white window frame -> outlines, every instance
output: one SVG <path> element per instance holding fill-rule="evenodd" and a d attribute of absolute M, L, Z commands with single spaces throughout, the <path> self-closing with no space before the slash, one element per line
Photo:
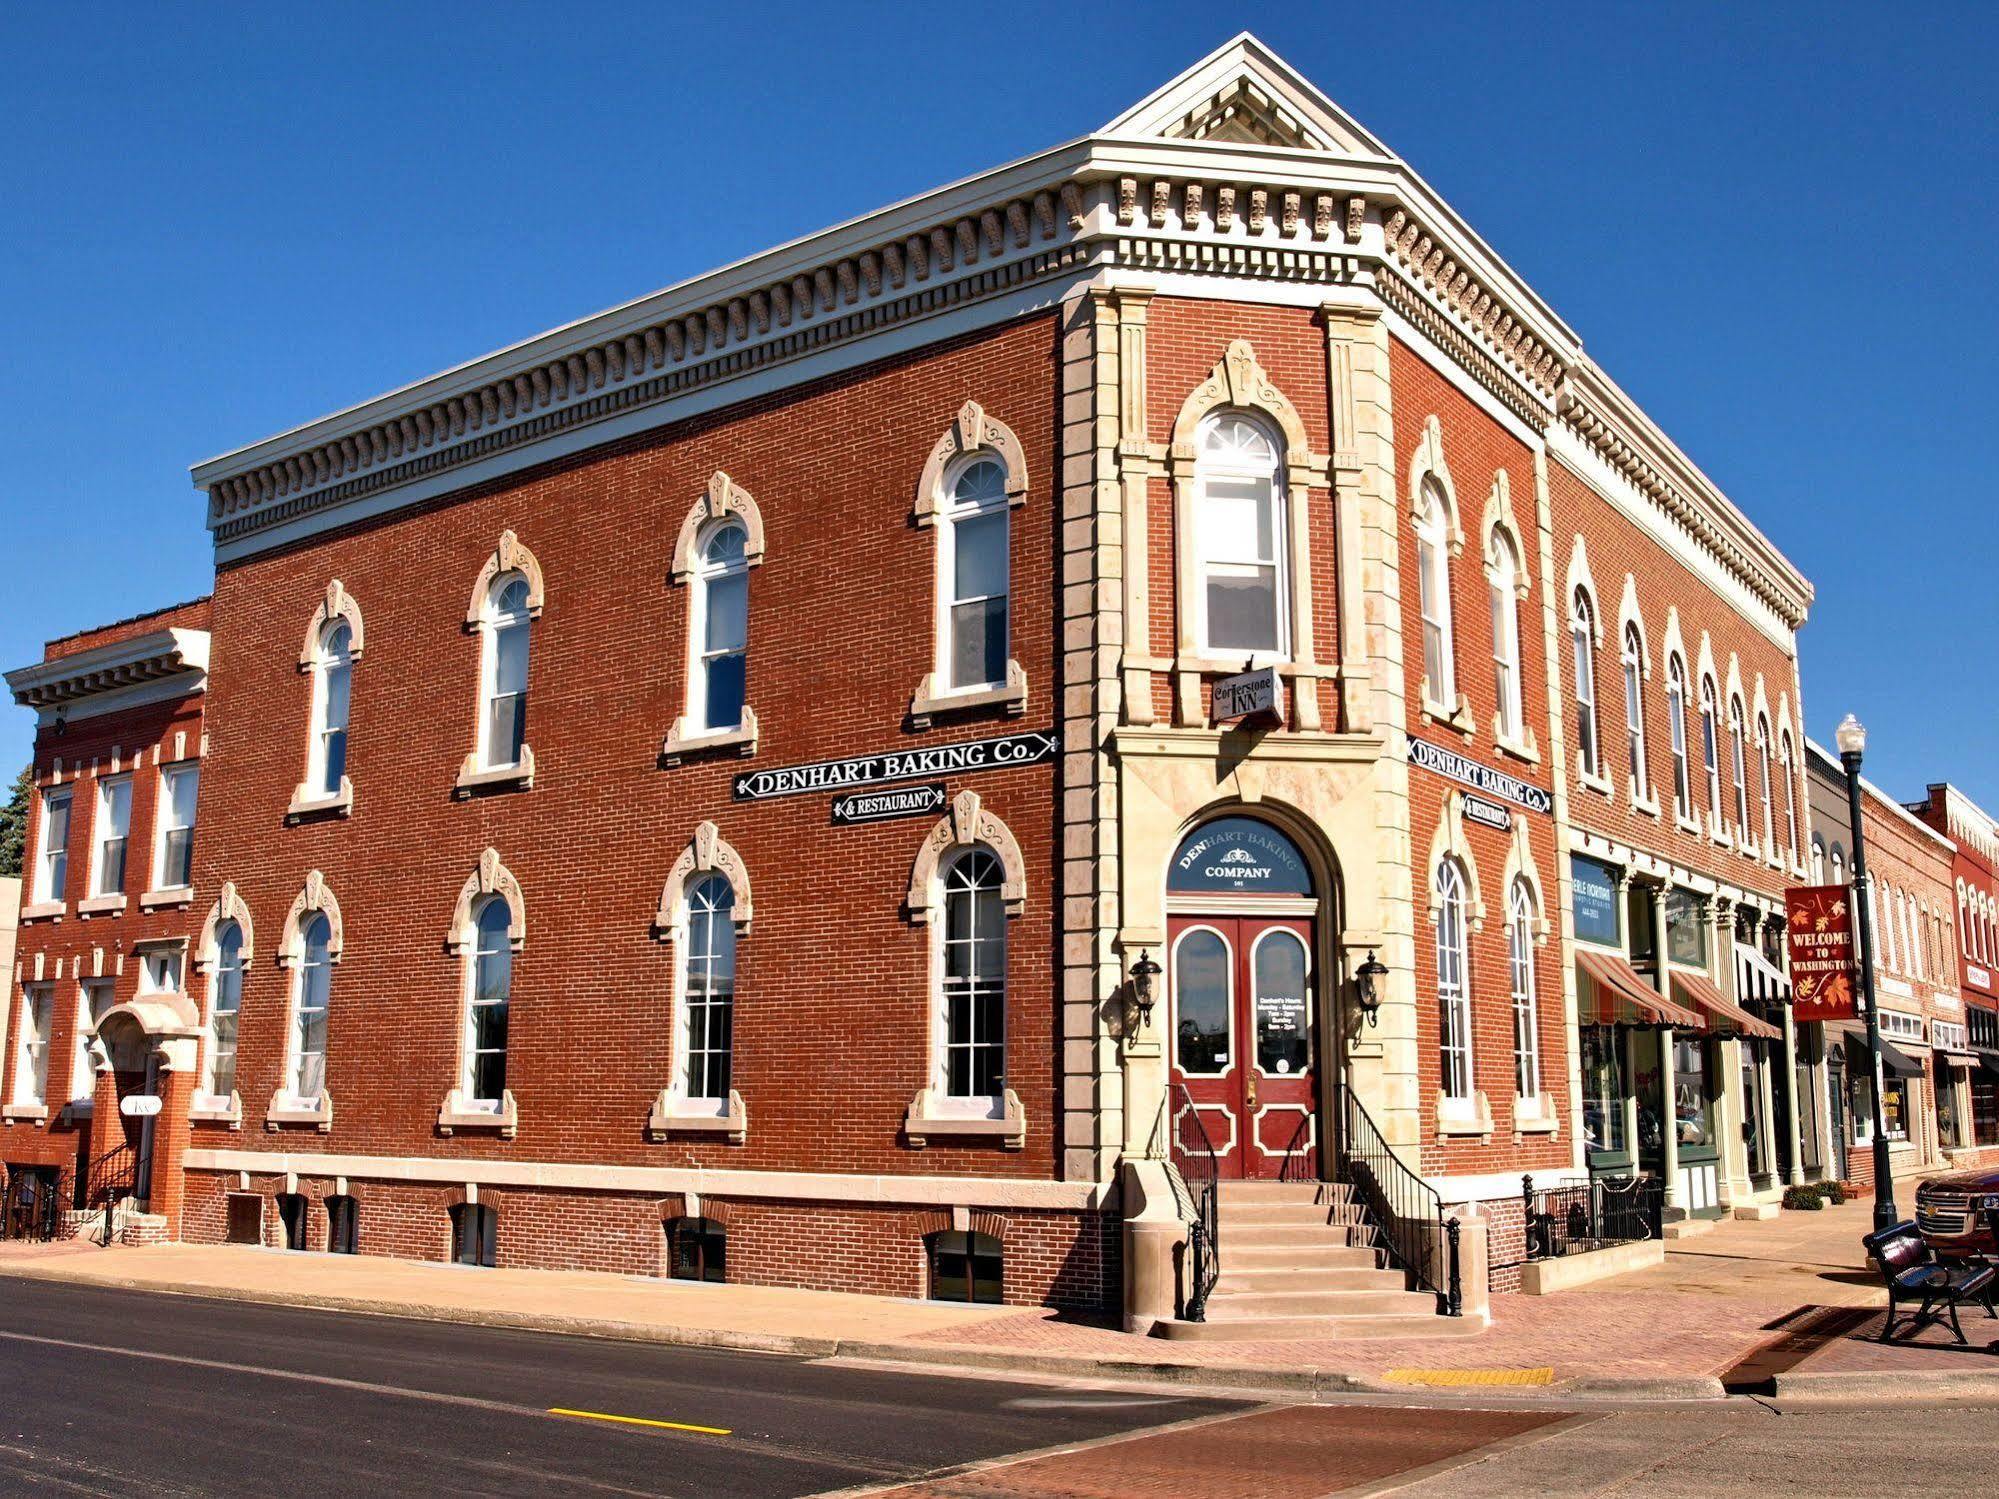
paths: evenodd
<path fill-rule="evenodd" d="M 1436 478 L 1425 476 L 1418 489 L 1418 506 L 1412 521 L 1417 540 L 1418 609 L 1422 630 L 1425 707 L 1447 717 L 1455 713 L 1458 699 L 1455 671 L 1454 621 L 1450 585 L 1450 566 L 1452 521 L 1448 498 Z"/>
<path fill-rule="evenodd" d="M 325 1079 L 325 1062 L 331 1053 L 330 1016 L 334 969 L 337 965 L 336 939 L 338 930 L 327 911 L 312 911 L 303 915 L 298 926 L 298 945 L 290 987 L 283 1073 L 279 1093 L 279 1108 L 306 1113 L 318 1109 L 329 1092 Z M 305 998 L 310 979 L 308 934 L 314 922 L 325 922 L 328 932 L 324 1002 L 320 1009 L 328 1018 L 321 1055 L 321 1090 L 310 1097 L 300 1094 L 305 1062 L 304 1041 L 306 1015 Z"/>
<path fill-rule="evenodd" d="M 1574 674 L 1574 693 L 1577 712 L 1577 748 L 1579 775 L 1586 782 L 1603 789 L 1609 786 L 1603 770 L 1600 718 L 1597 701 L 1596 636 L 1596 605 L 1587 588 L 1579 584 L 1571 590 L 1569 618 Z"/>
<path fill-rule="evenodd" d="M 1731 694 L 1729 731 L 1731 743 L 1731 779 L 1734 796 L 1735 828 L 1741 846 L 1746 850 L 1752 846 L 1747 769 L 1747 726 L 1743 702 L 1739 694 Z"/>
<path fill-rule="evenodd" d="M 37 837 L 32 904 L 39 906 L 61 905 L 66 901 L 69 855 L 75 829 L 73 788 L 51 788 L 41 792 Z M 49 832 L 53 811 L 59 805 L 63 811 L 63 839 L 59 846 L 50 847 Z M 54 866 L 58 860 L 63 867 L 59 879 Z"/>
<path fill-rule="evenodd" d="M 953 852 L 940 864 L 941 919 L 934 924 L 938 946 L 937 983 L 933 997 L 936 1046 L 933 1059 L 935 1095 L 944 1109 L 973 1117 L 1000 1118 L 1009 1086 L 1007 1067 L 1009 1056 L 1006 1016 L 1009 993 L 1010 944 L 1004 894 L 1005 870 L 998 851 L 979 843 Z M 999 1058 L 999 1086 L 990 1092 L 954 1092 L 951 1085 L 952 1044 L 950 1022 L 954 998 L 962 997 L 969 1006 L 986 996 L 987 985 L 973 980 L 955 992 L 949 975 L 951 945 L 949 909 L 953 898 L 975 898 L 990 889 L 999 912 L 997 939 L 1001 949 L 998 989 L 999 1037 L 975 1037 L 962 1048 L 972 1052 L 974 1070 L 979 1053 L 997 1050 Z M 975 863 L 983 863 L 991 877 L 990 883 L 969 884 L 964 872 Z M 975 945 L 987 936 L 975 929 L 969 941 Z"/>
<path fill-rule="evenodd" d="M 1521 562 L 1510 532 L 1495 526 L 1490 544 L 1493 552 L 1490 581 L 1494 644 L 1495 690 L 1497 702 L 1497 736 L 1503 741 L 1521 741 L 1524 735 L 1521 647 L 1518 619 L 1518 590 Z"/>
<path fill-rule="evenodd" d="M 534 613 L 528 602 L 533 588 L 526 574 L 515 569 L 496 576 L 488 588 L 482 635 L 478 736 L 479 769 L 484 772 L 520 771 L 526 758 L 526 734 L 523 726 L 521 750 L 512 759 L 496 760 L 492 740 L 493 712 L 502 694 L 497 690 L 501 635 L 510 628 L 526 631 L 526 667 L 521 688 L 515 694 L 523 713 L 530 694 Z M 501 614 L 501 604 L 506 591 L 517 584 L 523 589 L 521 608 Z"/>
<path fill-rule="evenodd" d="M 1638 804 L 1650 801 L 1649 774 L 1643 704 L 1643 643 L 1637 622 L 1629 621 L 1624 627 L 1621 645 L 1621 660 L 1626 707 L 1632 799 Z"/>
<path fill-rule="evenodd" d="M 250 962 L 249 934 L 241 922 L 226 917 L 217 927 L 209 970 L 204 1019 L 203 1057 L 197 1109 L 211 1112 L 232 1108 L 237 1095 L 235 1067 L 240 1035 L 240 1024 L 245 982 Z M 232 1012 L 236 1017 L 237 1029 L 229 1048 L 231 1062 L 228 1092 L 218 1094 L 217 1085 L 221 1045 L 216 1030 L 219 1002 L 227 974 L 233 971 L 236 979 L 236 1003 Z M 238 944 L 237 956 L 233 970 L 226 965 L 223 956 L 223 938 L 227 930 L 235 931 Z"/>
<path fill-rule="evenodd" d="M 1721 798 L 1720 734 L 1719 705 L 1712 677 L 1702 677 L 1700 710 L 1704 765 L 1707 786 L 1712 836 L 1720 840 L 1725 837 L 1726 827 Z"/>
<path fill-rule="evenodd" d="M 103 1011 L 108 1012 L 116 1003 L 114 981 L 106 976 L 81 979 L 77 986 L 76 1026 L 73 1038 L 70 1101 L 73 1114 L 78 1106 L 93 1102 L 96 1076 L 95 1057 L 91 1043 L 101 1014 L 92 1002 L 94 994 L 104 1000 Z"/>
<path fill-rule="evenodd" d="M 1755 728 L 1757 753 L 1760 771 L 1760 804 L 1764 855 L 1774 863 L 1778 856 L 1772 790 L 1773 752 L 1767 715 L 1758 712 Z"/>
<path fill-rule="evenodd" d="M 1784 860 L 1787 866 L 1795 867 L 1799 851 L 1795 783 L 1795 760 L 1791 737 L 1787 728 L 1779 736 L 1779 755 L 1784 784 L 1786 833 Z"/>
<path fill-rule="evenodd" d="M 184 761 L 159 768 L 150 888 L 154 892 L 189 890 L 192 885 L 192 849 L 190 845 L 188 878 L 169 885 L 165 881 L 169 843 L 174 833 L 185 831 L 191 844 L 197 826 L 200 766 L 198 761 Z M 174 788 L 186 779 L 194 783 L 193 802 L 184 825 L 176 821 Z"/>
<path fill-rule="evenodd" d="M 51 983 L 35 983 L 24 986 L 22 993 L 21 1018 L 16 1030 L 10 1108 L 32 1112 L 46 1109 L 48 1057 L 54 1010 L 55 986 Z"/>
<path fill-rule="evenodd" d="M 141 996 L 162 995 L 178 995 L 183 992 L 185 952 L 179 944 L 161 944 L 146 945 L 139 949 L 139 967 L 137 991 Z"/>
<path fill-rule="evenodd" d="M 735 890 L 727 874 L 714 870 L 693 872 L 686 881 L 686 938 L 676 944 L 676 968 L 673 1013 L 673 1042 L 675 1062 L 675 1111 L 691 1115 L 711 1114 L 721 1119 L 729 1114 L 734 1078 L 733 1040 L 737 989 L 734 980 L 740 957 L 739 934 L 734 914 Z M 716 1055 L 715 1048 L 696 1044 L 694 982 L 697 970 L 712 975 L 720 948 L 700 948 L 697 934 L 705 928 L 712 939 L 724 932 L 729 946 L 731 986 L 726 1002 L 730 1015 L 730 1047 L 722 1055 L 723 1082 L 719 1093 L 695 1091 L 694 1067 L 697 1050 L 704 1058 Z M 728 904 L 703 905 L 703 891 L 714 886 L 728 892 Z M 716 1007 L 711 992 L 701 1008 Z"/>
<path fill-rule="evenodd" d="M 1668 659 L 1668 701 L 1670 737 L 1674 766 L 1675 817 L 1681 822 L 1692 823 L 1695 816 L 1691 795 L 1691 778 L 1688 741 L 1685 719 L 1687 707 L 1687 677 L 1683 659 L 1675 652 Z"/>
<path fill-rule="evenodd" d="M 748 711 L 749 610 L 749 527 L 732 515 L 710 522 L 698 535 L 689 583 L 687 651 L 686 738 L 690 740 L 741 734 Z M 716 652 L 707 650 L 706 637 L 712 587 L 717 583 L 736 576 L 743 579 L 745 598 L 743 639 L 740 648 Z M 745 676 L 744 700 L 735 723 L 710 725 L 708 721 L 708 668 L 713 659 L 738 654 L 744 658 Z M 716 540 L 730 530 L 743 536 L 743 554 L 721 562 L 711 561 L 707 553 Z"/>
<path fill-rule="evenodd" d="M 1536 912 L 1533 896 L 1525 879 L 1516 876 L 1509 891 L 1508 954 L 1511 1002 L 1513 1006 L 1517 1096 L 1524 1101 L 1538 1101 L 1543 1094 L 1540 1077 L 1541 1062 L 1534 936 Z"/>
<path fill-rule="evenodd" d="M 96 786 L 91 844 L 90 898 L 94 900 L 122 899 L 125 886 L 131 878 L 131 826 L 133 806 L 133 776 L 129 773 L 98 778 Z M 121 843 L 120 877 L 114 887 L 106 888 L 105 856 L 108 845 L 114 841 Z M 112 807 L 121 789 L 125 795 L 122 826 L 115 840 L 108 835 L 113 824 Z"/>
<path fill-rule="evenodd" d="M 294 801 L 300 804 L 352 801 L 352 783 L 346 767 L 351 763 L 353 672 L 356 656 L 352 626 L 344 616 L 328 620 L 318 633 L 311 672 L 312 680 L 307 777 Z M 331 721 L 332 699 L 331 676 L 336 669 L 346 672 L 346 710 L 337 726 Z M 328 785 L 328 744 L 335 732 L 342 737 L 341 775 L 337 784 Z M 332 643 L 336 635 L 345 632 L 345 645 L 337 654 Z"/>
<path fill-rule="evenodd" d="M 730 1145 L 746 1142 L 748 1112 L 735 1082 L 734 1034 L 740 983 L 731 991 L 731 1048 L 728 1084 L 721 1099 L 691 1097 L 691 1007 L 689 1001 L 689 969 L 705 958 L 694 950 L 697 922 L 693 898 L 704 882 L 715 878 L 729 889 L 727 921 L 734 946 L 736 972 L 739 976 L 743 943 L 752 927 L 752 895 L 748 868 L 712 822 L 703 822 L 668 874 L 654 921 L 655 934 L 674 945 L 667 1013 L 671 1061 L 671 1081 L 658 1092 L 647 1127 L 648 1137 L 659 1142 L 680 1131 L 722 1135 Z"/>
<path fill-rule="evenodd" d="M 483 896 L 472 904 L 470 938 L 464 960 L 464 992 L 461 1007 L 461 1026 L 458 1106 L 466 1112 L 498 1114 L 503 1110 L 508 1092 L 504 1080 L 506 1053 L 511 1051 L 511 1015 L 514 981 L 514 944 L 508 930 L 513 922 L 513 911 L 506 897 L 498 892 Z M 509 1009 L 508 1047 L 502 1053 L 503 1084 L 498 1096 L 487 1096 L 476 1090 L 479 1057 L 483 1054 L 477 1047 L 479 1010 L 490 1007 L 480 1003 L 480 969 L 483 958 L 503 956 L 506 961 L 506 994 L 500 1002 Z M 499 933 L 497 947 L 489 948 L 485 916 L 495 909 L 507 918 Z"/>
<path fill-rule="evenodd" d="M 936 511 L 937 546 L 936 593 L 934 604 L 935 679 L 945 697 L 984 695 L 1006 689 L 1008 664 L 1014 660 L 1015 612 L 1013 606 L 1013 531 L 1010 500 L 1006 492 L 1006 464 L 998 453 L 980 448 L 960 458 L 946 470 L 941 499 Z M 958 683 L 954 673 L 956 638 L 954 613 L 956 605 L 997 597 L 1004 598 L 1006 619 L 1000 678 Z M 956 559 L 960 527 L 971 521 L 997 516 L 1004 526 L 1006 578 L 1004 594 L 956 596 Z M 996 468 L 1000 477 L 1000 492 L 974 499 L 961 499 L 958 489 L 968 474 L 984 463 Z"/>
<path fill-rule="evenodd" d="M 1257 666 L 1288 662 L 1293 658 L 1289 519 L 1284 436 L 1270 421 L 1251 409 L 1229 406 L 1204 416 L 1198 429 L 1194 473 L 1194 612 L 1197 648 L 1207 659 L 1241 660 Z M 1273 578 L 1272 606 L 1274 647 L 1254 649 L 1215 643 L 1211 637 L 1208 610 L 1209 569 L 1219 566 L 1270 567 Z M 1218 481 L 1268 484 L 1267 503 L 1271 514 L 1269 558 L 1216 556 L 1210 520 L 1209 484 Z M 1223 421 L 1240 422 L 1254 429 L 1269 447 L 1272 456 L 1268 464 L 1229 457 L 1216 457 L 1212 442 Z"/>
<path fill-rule="evenodd" d="M 1435 872 L 1437 902 L 1435 953 L 1439 1012 L 1440 1086 L 1444 1100 L 1451 1105 L 1469 1106 L 1476 1097 L 1469 935 L 1470 916 L 1467 878 L 1454 855 L 1439 862 Z"/>

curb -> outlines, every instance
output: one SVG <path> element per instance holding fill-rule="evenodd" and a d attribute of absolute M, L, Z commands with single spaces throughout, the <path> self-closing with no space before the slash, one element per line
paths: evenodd
<path fill-rule="evenodd" d="M 1912 1371 L 1897 1373 L 1873 1371 L 1788 1373 L 1775 1375 L 1773 1397 L 1781 1401 L 1918 1401 L 1941 1398 L 1999 1397 L 1999 1371 L 1944 1370 Z"/>
<path fill-rule="evenodd" d="M 1729 1394 L 1718 1376 L 1631 1377 L 1591 1376 L 1573 1380 L 1558 1388 L 1570 1398 L 1589 1400 L 1712 1401 L 1727 1399 Z"/>

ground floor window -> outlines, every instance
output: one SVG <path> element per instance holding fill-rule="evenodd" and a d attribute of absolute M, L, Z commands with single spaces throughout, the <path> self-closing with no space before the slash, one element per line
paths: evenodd
<path fill-rule="evenodd" d="M 358 1203 L 352 1195 L 329 1196 L 325 1201 L 328 1220 L 328 1249 L 331 1253 L 352 1255 L 358 1252 Z"/>
<path fill-rule="evenodd" d="M 704 1217 L 680 1217 L 667 1223 L 669 1277 L 675 1279 L 721 1283 L 726 1280 L 726 1234 L 721 1224 Z"/>
<path fill-rule="evenodd" d="M 1676 1034 L 1673 1045 L 1675 1076 L 1674 1110 L 1676 1123 L 1676 1139 L 1680 1147 L 1708 1147 L 1714 1143 L 1710 1100 L 1706 1074 L 1706 1045 L 1699 1038 Z"/>
<path fill-rule="evenodd" d="M 1999 1079 L 1981 1067 L 1980 1071 L 1974 1072 L 1970 1085 L 1972 1118 L 1976 1144 L 1982 1146 L 1999 1144 Z"/>
<path fill-rule="evenodd" d="M 308 1214 L 307 1200 L 301 1193 L 278 1194 L 277 1203 L 282 1235 L 282 1247 L 293 1250 L 303 1250 L 307 1248 L 306 1238 Z"/>
<path fill-rule="evenodd" d="M 451 1208 L 452 1238 L 452 1258 L 458 1264 L 491 1268 L 496 1265 L 497 1229 L 497 1210 L 488 1204 L 462 1203 Z"/>
<path fill-rule="evenodd" d="M 1890 1074 L 1885 1077 L 1882 1104 L 1887 1137 L 1891 1141 L 1907 1140 L 1910 1114 L 1908 1079 Z M 1853 1139 L 1856 1144 L 1870 1144 L 1873 1139 L 1873 1079 L 1867 1072 L 1855 1072 L 1852 1085 Z"/>
<path fill-rule="evenodd" d="M 927 1241 L 930 1259 L 930 1298 L 942 1301 L 996 1304 L 1002 1303 L 1003 1271 L 1001 1241 L 989 1235 L 973 1232 L 947 1231 L 930 1235 Z"/>
<path fill-rule="evenodd" d="M 1583 1117 L 1586 1149 L 1593 1152 L 1614 1153 L 1626 1151 L 1624 1100 L 1627 1089 L 1622 1064 L 1621 1033 L 1613 1026 L 1586 1026 L 1581 1029 L 1581 1064 L 1584 1112 Z"/>

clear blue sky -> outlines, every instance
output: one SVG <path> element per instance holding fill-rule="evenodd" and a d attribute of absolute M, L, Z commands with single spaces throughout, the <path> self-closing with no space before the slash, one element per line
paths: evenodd
<path fill-rule="evenodd" d="M 1272 5 L 466 6 L 46 7 L 10 4 L 0 31 L 0 534 L 0 666 L 37 660 L 43 638 L 207 590 L 211 554 L 188 464 L 793 236 L 1089 131 L 1244 26 L 1255 31 L 1402 153 L 1577 327 L 1592 352 L 1818 585 L 1802 647 L 1808 727 L 1823 743 L 1848 708 L 1871 726 L 1870 772 L 1900 796 L 1947 777 L 1999 813 L 1993 697 L 1999 551 L 1990 441 L 1999 400 L 1998 23 L 1989 7 Z M 30 715 L 0 706 L 0 768 L 27 759 Z"/>

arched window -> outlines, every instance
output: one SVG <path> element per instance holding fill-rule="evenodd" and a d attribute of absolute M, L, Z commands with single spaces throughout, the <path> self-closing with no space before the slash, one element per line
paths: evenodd
<path fill-rule="evenodd" d="M 1795 789 L 1795 764 L 1791 737 L 1788 729 L 1780 735 L 1780 764 L 1783 782 L 1785 817 L 1785 831 L 1784 859 L 1787 866 L 1795 861 L 1799 847 Z"/>
<path fill-rule="evenodd" d="M 1579 587 L 1572 593 L 1570 626 L 1573 646 L 1575 680 L 1576 728 L 1581 773 L 1588 777 L 1602 778 L 1596 692 L 1595 629 L 1593 608 L 1587 591 Z"/>
<path fill-rule="evenodd" d="M 286 1088 L 290 1107 L 305 1109 L 313 1107 L 326 1091 L 326 1063 L 332 971 L 330 923 L 325 915 L 316 911 L 306 918 L 300 930 L 301 945 L 295 991 L 290 1065 Z"/>
<path fill-rule="evenodd" d="M 1775 854 L 1775 834 L 1772 789 L 1772 764 L 1770 726 L 1767 717 L 1759 713 L 1756 724 L 1756 746 L 1759 776 L 1758 785 L 1763 847 L 1766 856 Z"/>
<path fill-rule="evenodd" d="M 344 618 L 332 620 L 323 631 L 313 668 L 312 733 L 309 748 L 307 795 L 314 800 L 340 796 L 346 771 L 353 652 L 351 627 Z"/>
<path fill-rule="evenodd" d="M 1195 548 L 1197 559 L 1201 647 L 1204 654 L 1229 657 L 1261 653 L 1278 659 L 1289 655 L 1284 485 L 1281 442 L 1262 421 L 1239 410 L 1223 410 L 1206 417 L 1200 425 L 1195 473 L 1197 492 Z"/>
<path fill-rule="evenodd" d="M 736 951 L 735 894 L 729 880 L 721 874 L 707 874 L 697 881 L 688 894 L 687 937 L 681 948 L 684 963 L 683 1012 L 677 1028 L 685 1099 L 698 1103 L 712 1102 L 719 1109 L 727 1109 L 731 1083 L 733 997 L 735 985 Z"/>
<path fill-rule="evenodd" d="M 1423 634 L 1423 664 L 1431 701 L 1448 712 L 1455 709 L 1457 700 L 1454 659 L 1454 637 L 1449 574 L 1449 545 L 1450 517 L 1444 492 L 1434 478 L 1425 478 L 1419 490 L 1414 514 L 1420 611 Z"/>
<path fill-rule="evenodd" d="M 1684 663 L 1676 653 L 1668 660 L 1668 712 L 1674 776 L 1675 815 L 1680 819 L 1692 820 L 1690 776 L 1685 721 L 1687 695 Z"/>
<path fill-rule="evenodd" d="M 489 770 L 512 768 L 520 764 L 526 733 L 531 622 L 528 579 L 520 574 L 497 577 L 489 589 L 485 619 L 479 752 L 481 769 Z"/>
<path fill-rule="evenodd" d="M 497 1259 L 497 1209 L 489 1204 L 467 1202 L 455 1205 L 450 1210 L 453 1261 L 462 1265 L 493 1268 Z"/>
<path fill-rule="evenodd" d="M 497 1112 L 505 1100 L 513 947 L 511 936 L 512 912 L 506 898 L 496 894 L 485 897 L 476 907 L 462 1046 L 463 1062 L 459 1086 L 465 1109 Z"/>
<path fill-rule="evenodd" d="M 1006 913 L 1002 897 L 1003 874 L 999 858 L 989 849 L 974 846 L 953 859 L 944 873 L 943 981 L 945 1092 L 950 1099 L 992 1099 L 1005 1090 Z"/>
<path fill-rule="evenodd" d="M 1811 849 L 1811 875 L 1814 883 L 1825 883 L 1826 861 L 1826 851 L 1823 839 L 1814 834 Z"/>
<path fill-rule="evenodd" d="M 1441 1071 L 1444 1097 L 1453 1100 L 1469 1100 L 1473 1095 L 1470 977 L 1469 973 L 1466 887 L 1463 873 L 1455 858 L 1446 858 L 1436 867 L 1437 901 L 1435 952 L 1440 1025 Z"/>
<path fill-rule="evenodd" d="M 1516 1092 L 1522 1099 L 1536 1099 L 1540 1095 L 1538 1017 L 1533 952 L 1533 928 L 1535 913 L 1531 892 L 1525 880 L 1516 877 L 1508 896 L 1508 941 L 1511 999 L 1513 1008 L 1516 1070 Z"/>
<path fill-rule="evenodd" d="M 1711 832 L 1718 832 L 1723 826 L 1720 773 L 1718 712 L 1713 680 L 1704 676 L 1701 685 L 1701 733 Z"/>
<path fill-rule="evenodd" d="M 682 1216 L 668 1220 L 666 1226 L 668 1278 L 713 1283 L 726 1283 L 726 1232 L 722 1224 L 711 1218 Z"/>
<path fill-rule="evenodd" d="M 925 1238 L 930 1264 L 930 1300 L 1000 1305 L 1003 1300 L 1003 1250 L 1000 1240 L 980 1232 L 940 1231 Z"/>
<path fill-rule="evenodd" d="M 1840 885 L 1848 884 L 1843 849 L 1840 845 L 1834 844 L 1831 855 L 1831 863 L 1832 883 Z"/>
<path fill-rule="evenodd" d="M 1521 738 L 1523 724 L 1518 604 L 1519 560 L 1511 539 L 1505 531 L 1495 528 L 1491 540 L 1490 588 L 1496 693 L 1499 738 L 1513 740 Z"/>
<path fill-rule="evenodd" d="M 1005 686 L 1009 653 L 1010 574 L 1010 508 L 1004 466 L 991 454 L 975 454 L 950 476 L 938 519 L 947 680 L 951 692 L 995 689 Z"/>
<path fill-rule="evenodd" d="M 1737 836 L 1745 846 L 1750 841 L 1750 829 L 1746 759 L 1746 733 L 1742 703 L 1739 697 L 1732 697 L 1730 705 L 1731 761 L 1735 820 Z"/>
<path fill-rule="evenodd" d="M 210 978 L 208 1045 L 201 1092 L 210 1098 L 229 1099 L 235 1088 L 237 1030 L 244 973 L 244 941 L 241 927 L 234 919 L 222 923 L 215 936 L 215 956 Z"/>
<path fill-rule="evenodd" d="M 1643 656 L 1642 641 L 1636 621 L 1625 624 L 1621 656 L 1627 724 L 1629 770 L 1633 797 L 1639 799 L 1649 799 L 1649 780 L 1647 775 L 1642 697 Z"/>
<path fill-rule="evenodd" d="M 689 719 L 696 732 L 725 732 L 741 727 L 746 693 L 749 566 L 747 555 L 748 534 L 742 522 L 732 518 L 714 525 L 702 540 L 690 596 L 690 636 L 695 645 L 689 679 Z"/>

